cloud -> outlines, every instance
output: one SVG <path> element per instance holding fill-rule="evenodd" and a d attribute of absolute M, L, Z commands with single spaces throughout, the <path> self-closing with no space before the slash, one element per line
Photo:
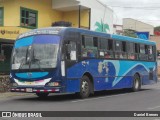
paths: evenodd
<path fill-rule="evenodd" d="M 154 26 L 159 26 L 160 24 L 160 1 L 158 0 L 154 0 L 154 2 L 150 0 L 118 0 L 99 0 L 104 3 L 109 7 L 113 9 L 114 13 L 114 23 L 117 24 L 122 24 L 122 19 L 125 18 L 131 18 L 139 20 L 143 22 L 145 22 Z"/>

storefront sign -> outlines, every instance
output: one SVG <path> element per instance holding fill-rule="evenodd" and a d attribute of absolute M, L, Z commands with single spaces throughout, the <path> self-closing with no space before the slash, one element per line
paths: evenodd
<path fill-rule="evenodd" d="M 139 39 L 140 38 L 146 40 L 150 39 L 149 38 L 149 32 L 136 32 L 136 33 Z"/>
<path fill-rule="evenodd" d="M 28 31 L 28 29 L 26 29 L 18 27 L 0 27 L 0 38 L 9 39 L 15 40 L 18 36 L 20 34 L 26 31 Z"/>

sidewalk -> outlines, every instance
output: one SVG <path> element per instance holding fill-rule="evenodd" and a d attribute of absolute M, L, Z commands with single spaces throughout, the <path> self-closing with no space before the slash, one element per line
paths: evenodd
<path fill-rule="evenodd" d="M 9 98 L 9 97 L 22 96 L 30 96 L 34 94 L 27 93 L 23 93 L 9 92 L 3 92 L 5 93 L 0 93 L 0 100 L 3 99 Z"/>

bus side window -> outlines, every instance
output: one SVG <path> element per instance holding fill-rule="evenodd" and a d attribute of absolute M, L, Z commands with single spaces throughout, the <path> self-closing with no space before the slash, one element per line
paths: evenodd
<path fill-rule="evenodd" d="M 127 43 L 124 41 L 122 41 L 122 55 L 121 53 L 122 57 L 120 58 L 127 59 Z"/>
<path fill-rule="evenodd" d="M 128 44 L 128 48 L 127 46 L 128 50 L 128 59 L 134 60 L 135 59 L 136 59 L 135 51 L 134 47 L 135 49 L 135 44 L 130 42 Z"/>
<path fill-rule="evenodd" d="M 114 58 L 114 54 L 113 49 L 114 51 L 113 46 L 113 40 L 109 39 L 108 42 L 108 50 L 109 58 Z"/>
<path fill-rule="evenodd" d="M 81 41 L 82 45 L 82 57 L 97 57 L 98 49 L 98 38 L 97 37 L 85 36 L 83 37 L 82 38 L 82 43 Z"/>
<path fill-rule="evenodd" d="M 122 42 L 120 41 L 115 41 L 115 58 L 122 58 Z"/>
<path fill-rule="evenodd" d="M 108 49 L 109 51 L 113 51 L 113 40 L 108 40 Z"/>
<path fill-rule="evenodd" d="M 139 58 L 139 56 L 140 48 L 138 43 L 135 43 L 135 51 L 134 49 L 135 52 L 136 60 L 140 59 Z"/>
<path fill-rule="evenodd" d="M 153 61 L 154 59 L 153 50 L 153 46 L 148 46 L 148 59 L 149 61 Z"/>
<path fill-rule="evenodd" d="M 67 59 L 72 60 L 77 60 L 77 55 L 76 52 L 77 54 L 76 49 L 76 42 L 70 41 L 69 42 L 67 45 Z"/>
<path fill-rule="evenodd" d="M 148 55 L 147 51 L 148 53 L 147 49 L 147 45 L 141 44 L 140 45 L 140 52 L 139 56 L 140 60 L 148 60 L 148 56 L 147 53 Z"/>
<path fill-rule="evenodd" d="M 108 40 L 105 38 L 100 38 L 100 42 L 98 43 L 100 43 L 99 48 L 100 49 L 99 52 L 99 56 L 102 58 L 110 58 L 110 56 L 107 50 L 108 50 Z"/>

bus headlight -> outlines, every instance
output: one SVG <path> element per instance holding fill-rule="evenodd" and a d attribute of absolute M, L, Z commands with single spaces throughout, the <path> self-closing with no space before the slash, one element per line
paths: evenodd
<path fill-rule="evenodd" d="M 59 86 L 60 85 L 59 82 L 51 82 L 46 85 L 48 86 Z"/>

